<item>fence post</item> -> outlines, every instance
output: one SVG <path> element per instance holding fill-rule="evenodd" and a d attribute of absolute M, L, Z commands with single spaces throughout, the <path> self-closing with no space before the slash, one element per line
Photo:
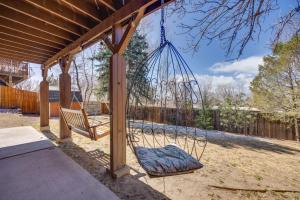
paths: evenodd
<path fill-rule="evenodd" d="M 216 109 L 217 110 L 213 110 L 213 126 L 214 130 L 220 130 L 220 111 Z"/>

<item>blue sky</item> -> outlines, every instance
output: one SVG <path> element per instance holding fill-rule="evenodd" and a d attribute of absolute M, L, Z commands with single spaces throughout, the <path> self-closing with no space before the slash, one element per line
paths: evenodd
<path fill-rule="evenodd" d="M 258 65 L 262 63 L 262 57 L 271 53 L 270 45 L 270 41 L 272 37 L 272 33 L 269 27 L 276 22 L 280 15 L 286 12 L 295 2 L 294 0 L 279 0 L 280 9 L 276 10 L 273 14 L 267 17 L 263 24 L 263 29 L 259 39 L 255 41 L 250 41 L 239 60 L 231 60 L 236 57 L 238 53 L 234 52 L 230 57 L 226 56 L 226 50 L 221 46 L 225 46 L 220 41 L 216 41 L 207 46 L 208 41 L 203 40 L 200 44 L 200 48 L 197 52 L 187 51 L 187 46 L 188 36 L 182 34 L 182 29 L 178 25 L 183 22 L 188 20 L 192 20 L 193 16 L 188 16 L 181 19 L 176 15 L 172 15 L 166 19 L 166 30 L 168 39 L 178 48 L 193 71 L 200 80 L 205 80 L 209 79 L 213 86 L 216 86 L 220 84 L 226 84 L 239 85 L 246 91 L 248 91 L 249 83 L 257 73 Z M 141 29 L 147 33 L 147 37 L 151 47 L 154 48 L 159 44 L 160 34 L 159 29 L 160 11 L 146 17 L 141 23 Z M 40 80 L 40 75 L 39 66 L 32 64 L 34 71 L 34 75 L 32 78 L 36 80 Z"/>

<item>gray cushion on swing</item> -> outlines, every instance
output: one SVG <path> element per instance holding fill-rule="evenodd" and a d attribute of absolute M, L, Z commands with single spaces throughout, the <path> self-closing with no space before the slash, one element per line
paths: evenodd
<path fill-rule="evenodd" d="M 174 145 L 168 145 L 161 148 L 155 148 L 135 147 L 136 151 L 137 157 L 141 165 L 148 174 L 154 176 L 165 176 L 191 172 L 204 166 L 201 163 L 186 152 L 178 147 Z"/>

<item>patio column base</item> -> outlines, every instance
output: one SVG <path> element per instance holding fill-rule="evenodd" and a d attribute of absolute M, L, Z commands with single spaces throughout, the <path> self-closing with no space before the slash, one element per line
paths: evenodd
<path fill-rule="evenodd" d="M 127 165 L 126 165 L 121 168 L 113 172 L 109 169 L 107 169 L 107 172 L 110 173 L 113 178 L 119 178 L 130 174 L 130 167 Z"/>
<path fill-rule="evenodd" d="M 66 143 L 71 142 L 74 140 L 71 138 L 66 138 L 62 139 L 60 139 L 59 138 L 58 143 Z"/>
<path fill-rule="evenodd" d="M 40 131 L 50 131 L 50 127 L 48 126 L 42 126 L 44 127 L 40 127 Z"/>

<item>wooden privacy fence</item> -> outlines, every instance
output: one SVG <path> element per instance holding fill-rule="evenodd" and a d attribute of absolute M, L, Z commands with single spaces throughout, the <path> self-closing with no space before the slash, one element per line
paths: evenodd
<path fill-rule="evenodd" d="M 38 93 L 34 92 L 27 91 L 13 88 L 4 86 L 0 86 L 0 108 L 3 109 L 12 109 L 17 108 L 21 109 L 22 113 L 27 114 L 31 113 L 35 114 L 39 113 L 39 97 Z"/>
<path fill-rule="evenodd" d="M 233 133 L 246 135 L 264 137 L 280 139 L 289 140 L 296 140 L 295 127 L 289 124 L 278 121 L 270 120 L 264 117 L 263 117 L 262 113 L 258 112 L 255 112 L 254 119 L 250 121 L 252 121 L 253 122 L 245 123 L 243 127 L 238 128 L 230 127 L 225 127 L 221 125 L 220 112 L 219 110 L 214 110 L 212 114 L 212 120 L 213 126 L 215 130 L 225 131 Z M 248 111 L 242 111 L 245 112 L 250 112 Z"/>
<path fill-rule="evenodd" d="M 238 134 L 255 136 L 272 138 L 290 140 L 296 140 L 295 133 L 295 128 L 285 123 L 278 121 L 271 121 L 263 117 L 262 113 L 256 112 L 254 119 L 251 123 L 245 124 L 244 127 L 239 128 L 227 127 L 222 127 L 221 125 L 220 114 L 219 110 L 212 110 L 212 125 L 214 130 L 226 131 Z M 168 108 L 164 109 L 157 107 L 149 107 L 144 109 L 140 108 L 136 109 L 129 115 L 134 115 L 135 119 L 151 121 L 158 123 L 163 123 L 173 125 L 182 125 L 183 121 L 190 121 L 188 120 L 179 120 L 182 119 L 186 119 L 186 117 L 193 118 L 197 117 L 200 110 L 196 110 L 194 113 L 187 116 L 184 111 L 181 112 L 176 110 L 176 108 Z M 108 114 L 108 111 L 104 105 L 101 105 L 102 113 Z M 189 126 L 197 127 L 197 124 L 190 123 Z M 244 112 L 249 112 L 248 110 Z"/>

